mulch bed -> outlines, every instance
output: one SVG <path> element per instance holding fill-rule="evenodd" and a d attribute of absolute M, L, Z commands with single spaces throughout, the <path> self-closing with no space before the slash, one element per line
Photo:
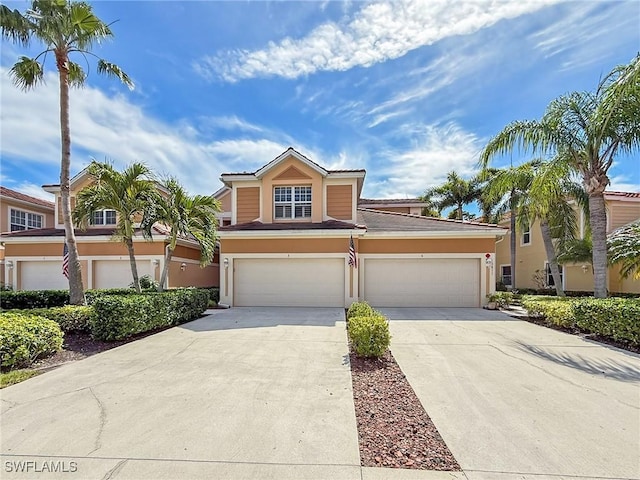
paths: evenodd
<path fill-rule="evenodd" d="M 73 332 L 68 332 L 64 334 L 64 341 L 62 349 L 51 356 L 37 360 L 28 368 L 33 369 L 46 370 L 64 363 L 80 360 L 93 355 L 157 333 L 171 327 L 164 328 L 142 333 L 129 338 L 117 341 L 111 341 L 107 342 L 93 339 L 89 333 Z"/>
<path fill-rule="evenodd" d="M 602 336 L 584 331 L 576 328 L 569 328 L 556 325 L 547 322 L 544 318 L 540 318 L 524 316 L 520 316 L 519 319 L 527 321 L 534 324 L 561 331 L 567 333 L 583 337 L 583 338 L 601 343 L 632 352 L 640 354 L 640 346 L 633 345 L 615 340 L 611 338 Z M 508 314 L 508 310 L 503 311 Z"/>
<path fill-rule="evenodd" d="M 358 432 L 361 466 L 431 470 L 459 471 L 460 467 L 429 417 L 389 350 L 381 359 L 370 359 L 357 357 L 354 353 L 350 353 L 350 360 L 354 401 Z"/>

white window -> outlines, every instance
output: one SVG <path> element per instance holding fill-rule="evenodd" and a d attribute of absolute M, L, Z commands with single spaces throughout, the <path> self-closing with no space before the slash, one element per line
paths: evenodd
<path fill-rule="evenodd" d="M 116 214 L 115 210 L 102 210 L 94 212 L 91 222 L 92 225 L 116 225 Z"/>
<path fill-rule="evenodd" d="M 290 186 L 286 187 L 274 187 L 274 213 L 276 219 L 286 219 L 311 218 L 311 202 L 312 200 L 311 187 L 307 186 L 293 187 Z"/>
<path fill-rule="evenodd" d="M 546 285 L 549 287 L 555 287 L 555 282 L 549 265 L 548 262 L 545 262 L 545 277 Z M 561 281 L 561 282 L 564 286 L 564 284 L 563 265 L 558 265 Z"/>
<path fill-rule="evenodd" d="M 530 245 L 531 243 L 531 236 L 530 225 L 527 225 L 523 231 L 522 236 L 521 246 L 522 245 Z"/>
<path fill-rule="evenodd" d="M 10 231 L 17 231 L 31 229 L 38 229 L 42 228 L 44 219 L 43 215 L 23 211 L 14 209 L 10 209 Z"/>
<path fill-rule="evenodd" d="M 511 265 L 501 265 L 500 268 L 500 280 L 504 286 L 511 286 L 512 284 L 512 280 Z"/>

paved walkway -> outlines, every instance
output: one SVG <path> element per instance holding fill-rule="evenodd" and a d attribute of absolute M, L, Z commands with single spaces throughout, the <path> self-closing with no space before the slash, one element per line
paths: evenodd
<path fill-rule="evenodd" d="M 201 478 L 332 478 L 359 479 L 363 476 L 359 463 L 358 443 L 347 354 L 344 309 L 235 308 L 183 325 L 63 367 L 0 391 L 2 409 L 0 451 L 2 455 L 2 478 L 162 479 Z M 78 472 L 49 475 L 33 471 L 44 468 L 46 461 L 71 469 L 73 461 Z M 10 473 L 24 460 L 35 462 L 29 475 Z"/>
<path fill-rule="evenodd" d="M 469 479 L 640 478 L 640 356 L 512 318 L 500 313 L 474 309 L 389 309 L 380 309 L 391 318 L 392 352 L 425 408 Z"/>

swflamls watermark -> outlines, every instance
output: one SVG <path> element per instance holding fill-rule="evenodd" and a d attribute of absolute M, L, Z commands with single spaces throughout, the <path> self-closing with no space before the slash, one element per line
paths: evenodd
<path fill-rule="evenodd" d="M 4 472 L 9 473 L 74 473 L 78 471 L 78 465 L 76 461 L 54 460 L 37 461 L 33 460 L 26 461 L 20 460 L 16 460 L 14 461 L 3 461 Z"/>

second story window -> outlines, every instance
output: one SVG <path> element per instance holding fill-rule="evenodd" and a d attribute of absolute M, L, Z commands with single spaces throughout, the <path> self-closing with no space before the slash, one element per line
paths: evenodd
<path fill-rule="evenodd" d="M 531 236 L 530 225 L 527 225 L 524 229 L 522 235 L 522 240 L 521 245 L 530 245 L 531 243 Z"/>
<path fill-rule="evenodd" d="M 274 207 L 275 219 L 288 219 L 311 218 L 311 211 L 312 195 L 310 186 L 290 187 L 274 187 Z"/>
<path fill-rule="evenodd" d="M 102 210 L 94 212 L 93 216 L 91 220 L 91 225 L 116 225 L 116 214 L 115 210 Z"/>
<path fill-rule="evenodd" d="M 15 209 L 10 209 L 10 231 L 17 231 L 31 229 L 39 229 L 43 227 L 43 215 L 23 211 Z"/>

